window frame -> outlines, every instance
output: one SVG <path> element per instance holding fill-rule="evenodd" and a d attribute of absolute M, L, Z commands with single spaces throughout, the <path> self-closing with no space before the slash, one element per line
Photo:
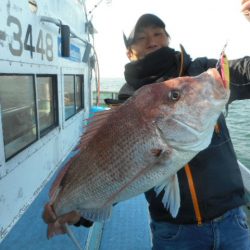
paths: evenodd
<path fill-rule="evenodd" d="M 84 102 L 84 76 L 83 74 L 65 73 L 63 74 L 64 80 L 63 79 L 64 93 L 64 98 L 65 96 L 65 76 L 72 76 L 73 78 L 73 82 L 74 100 L 74 113 L 66 118 L 66 114 L 65 109 L 66 111 L 65 98 L 64 101 L 64 121 L 68 121 L 69 120 L 77 114 L 83 110 L 84 110 L 85 107 Z M 76 100 L 76 77 L 79 77 L 81 81 L 81 92 L 80 90 L 81 96 L 81 104 L 80 108 L 77 109 Z"/>
<path fill-rule="evenodd" d="M 59 126 L 59 117 L 58 92 L 58 82 L 57 75 L 55 74 L 36 74 L 36 95 L 38 95 L 37 86 L 37 78 L 42 77 L 51 77 L 52 79 L 52 94 L 55 94 L 52 96 L 53 100 L 53 115 L 54 123 L 50 126 L 40 131 L 40 125 L 38 129 L 39 138 L 42 138 L 52 130 L 58 126 Z M 37 109 L 37 119 L 39 120 L 38 107 Z M 36 98 L 37 104 L 37 108 L 38 106 L 38 98 Z M 38 125 L 39 123 L 38 121 Z"/>
<path fill-rule="evenodd" d="M 23 151 L 35 143 L 41 138 L 48 134 L 51 131 L 58 126 L 59 126 L 59 115 L 58 94 L 58 79 L 57 74 L 46 74 L 26 73 L 28 74 L 20 73 L 0 73 L 0 80 L 2 76 L 31 76 L 32 78 L 32 85 L 34 96 L 33 95 L 34 107 L 34 113 L 36 132 L 35 139 L 8 157 L 7 158 L 6 153 L 5 144 L 3 144 L 4 148 L 3 147 L 5 163 L 6 162 L 10 160 L 21 152 Z M 52 79 L 52 90 L 54 95 L 52 96 L 53 100 L 54 121 L 53 125 L 49 126 L 49 127 L 42 131 L 40 131 L 39 123 L 38 104 L 37 78 L 39 77 L 51 77 Z M 1 124 L 3 123 L 2 112 L 2 106 L 1 109 L 1 120 L 2 118 Z M 4 141 L 4 132 L 2 129 L 2 137 Z"/>

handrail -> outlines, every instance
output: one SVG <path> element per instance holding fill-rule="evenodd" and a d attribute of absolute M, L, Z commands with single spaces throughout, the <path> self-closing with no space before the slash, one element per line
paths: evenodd
<path fill-rule="evenodd" d="M 59 19 L 54 18 L 46 16 L 41 16 L 40 18 L 40 22 L 45 22 L 52 23 L 59 27 L 62 27 L 60 26 L 64 25 L 62 21 Z M 86 44 L 89 44 L 89 42 L 83 39 L 77 35 L 76 34 L 76 33 L 71 30 L 71 29 L 70 27 L 70 32 L 71 38 L 75 38 L 80 40 L 81 41 Z"/>

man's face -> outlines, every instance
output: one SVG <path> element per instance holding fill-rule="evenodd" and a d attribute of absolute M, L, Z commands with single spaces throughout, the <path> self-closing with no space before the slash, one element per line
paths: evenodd
<path fill-rule="evenodd" d="M 135 36 L 135 40 L 131 47 L 128 51 L 127 54 L 130 60 L 133 61 L 138 60 L 143 58 L 148 54 L 153 52 L 163 47 L 164 47 L 168 46 L 169 42 L 169 38 L 163 28 L 153 26 L 149 26 L 144 28 L 143 28 L 136 33 Z"/>

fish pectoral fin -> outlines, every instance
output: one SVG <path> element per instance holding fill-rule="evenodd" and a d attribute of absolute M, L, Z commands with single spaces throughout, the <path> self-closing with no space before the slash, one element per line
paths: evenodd
<path fill-rule="evenodd" d="M 109 206 L 107 207 L 100 208 L 88 209 L 82 209 L 79 211 L 82 217 L 83 217 L 88 220 L 93 221 L 99 221 L 99 222 L 107 220 L 111 215 L 112 207 L 113 206 Z"/>
<path fill-rule="evenodd" d="M 180 195 L 179 184 L 177 174 L 173 175 L 175 176 L 172 176 L 167 179 L 160 185 L 154 188 L 154 190 L 156 193 L 156 195 L 159 195 L 164 189 L 164 194 L 162 198 L 162 202 L 165 208 L 166 208 L 170 211 L 171 215 L 175 218 L 177 216 L 180 206 Z"/>

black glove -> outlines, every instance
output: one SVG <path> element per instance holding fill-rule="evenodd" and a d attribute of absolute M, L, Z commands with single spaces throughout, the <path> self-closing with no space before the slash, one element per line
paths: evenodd
<path fill-rule="evenodd" d="M 74 226 L 79 227 L 79 226 L 83 226 L 88 228 L 92 226 L 94 222 L 88 220 L 82 217 L 81 217 L 79 221 L 75 224 L 74 225 Z"/>

